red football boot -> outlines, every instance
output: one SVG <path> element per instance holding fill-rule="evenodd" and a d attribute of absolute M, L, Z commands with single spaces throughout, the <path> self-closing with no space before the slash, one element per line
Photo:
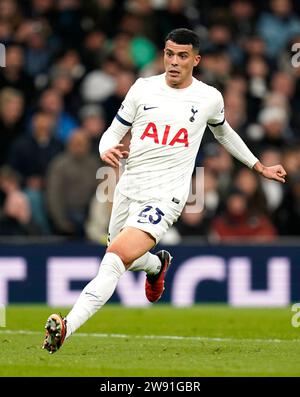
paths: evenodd
<path fill-rule="evenodd" d="M 162 295 L 165 288 L 164 285 L 165 281 L 165 277 L 167 270 L 169 267 L 173 258 L 167 250 L 163 250 L 156 253 L 160 260 L 162 265 L 160 270 L 158 274 L 154 275 L 147 275 L 145 285 L 145 291 L 147 299 L 151 302 L 157 302 Z"/>

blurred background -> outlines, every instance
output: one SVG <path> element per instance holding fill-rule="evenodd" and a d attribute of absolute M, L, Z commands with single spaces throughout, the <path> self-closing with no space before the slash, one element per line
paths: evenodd
<path fill-rule="evenodd" d="M 282 236 L 300 236 L 300 67 L 292 67 L 292 44 L 300 41 L 300 4 L 289 0 L 271 0 L 262 4 L 248 0 L 219 1 L 145 0 L 18 0 L 0 0 L 0 42 L 6 46 L 6 67 L 0 68 L 0 236 L 42 237 L 60 236 L 69 239 L 84 239 L 105 243 L 111 205 L 99 204 L 94 196 L 97 186 L 96 171 L 101 165 L 98 153 L 98 143 L 102 133 L 110 124 L 129 88 L 137 78 L 162 73 L 164 37 L 173 28 L 185 27 L 195 30 L 201 38 L 202 61 L 194 76 L 220 89 L 224 96 L 227 120 L 265 165 L 283 164 L 289 175 L 285 186 L 261 178 L 234 160 L 215 140 L 208 129 L 197 158 L 196 166 L 205 166 L 205 209 L 195 214 L 185 213 L 164 239 L 167 244 L 177 244 L 190 236 L 210 241 L 245 240 L 273 241 Z"/>
<path fill-rule="evenodd" d="M 162 245 L 171 247 L 174 263 L 168 274 L 168 286 L 162 300 L 177 305 L 190 305 L 196 302 L 226 302 L 232 305 L 284 306 L 293 301 L 300 301 L 300 265 L 300 74 L 299 57 L 291 48 L 300 42 L 300 3 L 292 0 L 271 0 L 264 2 L 245 0 L 88 0 L 0 0 L 0 41 L 6 48 L 6 66 L 0 69 L 0 303 L 37 302 L 53 305 L 72 305 L 82 288 L 97 273 L 100 257 L 104 255 L 111 204 L 97 200 L 99 180 L 96 176 L 103 167 L 98 154 L 99 139 L 114 117 L 129 88 L 138 77 L 162 73 L 164 38 L 170 30 L 180 27 L 191 28 L 200 35 L 202 60 L 195 72 L 195 77 L 218 88 L 224 95 L 226 119 L 266 166 L 282 163 L 289 175 L 284 185 L 262 178 L 235 160 L 215 141 L 211 132 L 207 129 L 195 165 L 204 168 L 204 182 L 195 171 L 192 183 L 193 188 L 204 184 L 204 207 L 193 213 L 184 210 L 180 219 L 163 238 Z M 144 274 L 127 272 L 122 278 L 112 299 L 127 305 L 148 305 L 144 293 Z M 124 141 L 127 145 L 131 139 L 129 134 Z"/>
<path fill-rule="evenodd" d="M 286 236 L 297 237 L 300 233 L 300 68 L 292 66 L 292 45 L 300 41 L 300 3 L 289 0 L 273 0 L 262 2 L 247 0 L 217 1 L 173 0 L 0 0 L 0 42 L 6 46 L 6 66 L 0 69 L 0 239 L 19 237 L 41 239 L 83 239 L 105 244 L 111 205 L 98 202 L 94 196 L 97 187 L 96 170 L 102 166 L 98 152 L 99 139 L 112 120 L 129 88 L 137 78 L 162 73 L 164 37 L 173 28 L 185 27 L 195 30 L 201 38 L 202 61 L 195 72 L 195 77 L 220 89 L 224 96 L 227 120 L 265 165 L 283 164 L 288 173 L 287 183 L 283 185 L 262 178 L 234 160 L 214 139 L 210 131 L 206 132 L 195 165 L 205 167 L 204 195 L 205 205 L 203 210 L 193 214 L 184 212 L 180 220 L 165 237 L 165 244 L 177 244 L 186 240 L 214 242 L 227 241 L 275 241 Z"/>

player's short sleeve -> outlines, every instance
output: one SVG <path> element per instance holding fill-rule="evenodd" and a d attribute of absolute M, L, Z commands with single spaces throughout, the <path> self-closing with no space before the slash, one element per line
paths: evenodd
<path fill-rule="evenodd" d="M 209 117 L 207 123 L 209 126 L 214 127 L 221 125 L 225 122 L 224 107 L 224 102 L 222 94 L 217 90 L 213 88 L 212 96 L 213 94 L 213 100 L 211 108 L 211 112 Z"/>
<path fill-rule="evenodd" d="M 141 89 L 140 87 L 141 85 L 142 79 L 138 79 L 131 87 L 128 92 L 117 113 L 116 118 L 123 124 L 129 127 L 131 126 L 133 122 L 136 115 L 137 110 L 137 106 L 139 93 Z"/>

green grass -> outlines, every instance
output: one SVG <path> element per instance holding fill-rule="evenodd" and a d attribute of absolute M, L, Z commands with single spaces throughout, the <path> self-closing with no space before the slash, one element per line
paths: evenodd
<path fill-rule="evenodd" d="M 217 305 L 197 306 L 190 308 L 176 308 L 157 304 L 145 309 L 132 309 L 111 305 L 107 305 L 92 318 L 64 344 L 60 351 L 52 356 L 40 348 L 43 338 L 43 327 L 46 319 L 51 312 L 56 310 L 43 306 L 7 306 L 7 328 L 0 328 L 0 376 L 148 376 L 300 376 L 300 348 L 299 329 L 291 326 L 292 313 L 290 308 L 280 309 L 240 309 Z M 206 339 L 191 339 L 152 338 L 140 337 L 145 335 L 221 338 L 220 340 Z M 8 330 L 29 330 L 32 334 L 2 333 Z M 122 338 L 110 334 L 123 334 Z M 66 313 L 66 309 L 61 309 L 61 313 Z M 92 335 L 79 335 L 83 333 L 89 333 Z M 270 339 L 278 339 L 277 343 Z"/>

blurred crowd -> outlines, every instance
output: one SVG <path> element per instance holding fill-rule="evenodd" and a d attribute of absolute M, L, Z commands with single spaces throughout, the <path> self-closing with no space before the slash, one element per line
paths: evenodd
<path fill-rule="evenodd" d="M 195 172 L 193 186 L 204 183 L 204 205 L 197 211 L 184 210 L 181 218 L 165 237 L 165 242 L 177 243 L 187 236 L 215 241 L 245 240 L 256 241 L 271 241 L 280 236 L 300 236 L 300 55 L 292 51 L 300 41 L 300 3 L 292 0 L 271 0 L 260 3 L 250 0 L 39 0 L 0 0 L 0 43 L 5 45 L 6 67 L 0 67 L 0 236 L 44 236 L 59 235 L 71 238 L 83 238 L 105 243 L 111 203 L 97 200 L 95 194 L 99 181 L 96 177 L 97 170 L 102 167 L 98 152 L 98 143 L 101 135 L 110 124 L 129 88 L 137 78 L 164 72 L 162 51 L 166 34 L 174 28 L 185 27 L 195 30 L 200 35 L 202 60 L 195 72 L 195 77 L 220 89 L 224 96 L 226 119 L 266 166 L 282 163 L 289 175 L 285 186 L 262 178 L 233 159 L 214 139 L 211 132 L 207 130 L 195 164 L 205 168 L 204 182 Z M 125 139 L 125 145 L 131 140 L 129 134 Z"/>

